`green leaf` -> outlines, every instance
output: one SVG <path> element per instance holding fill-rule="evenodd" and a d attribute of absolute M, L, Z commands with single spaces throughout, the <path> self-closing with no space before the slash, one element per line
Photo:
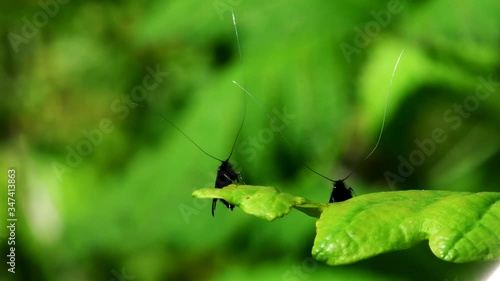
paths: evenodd
<path fill-rule="evenodd" d="M 270 221 L 282 217 L 290 212 L 291 208 L 295 205 L 305 203 L 305 199 L 301 197 L 296 197 L 286 193 L 281 193 L 275 187 L 239 185 L 237 186 L 232 184 L 222 189 L 212 188 L 207 188 L 194 191 L 192 195 L 198 198 L 221 198 L 241 208 L 245 212 Z"/>
<path fill-rule="evenodd" d="M 302 212 L 310 216 L 314 217 L 319 218 L 324 210 L 325 209 L 330 206 L 330 203 L 315 203 L 307 202 L 302 204 L 298 204 L 294 206 L 293 207 Z"/>
<path fill-rule="evenodd" d="M 374 193 L 355 197 L 347 201 L 336 203 L 312 203 L 303 198 L 280 192 L 275 188 L 263 186 L 230 185 L 222 189 L 208 188 L 194 191 L 193 196 L 200 198 L 221 198 L 239 207 L 245 212 L 270 221 L 282 217 L 290 212 L 291 208 L 295 208 L 313 217 L 319 217 L 316 225 L 317 233 L 312 251 L 313 257 L 330 265 L 348 264 L 380 254 L 392 251 L 406 249 L 424 240 L 429 240 L 431 250 L 438 257 L 449 262 L 464 262 L 500 259 L 500 193 L 491 192 L 475 193 L 444 191 L 403 191 Z"/>
<path fill-rule="evenodd" d="M 383 253 L 408 248 L 428 238 L 431 250 L 438 258 L 452 262 L 464 262 L 500 259 L 500 193 L 491 192 L 473 193 L 438 191 L 398 191 L 375 193 L 359 196 L 344 202 L 335 203 L 326 208 L 317 222 L 317 233 L 312 251 L 313 257 L 330 265 L 348 264 Z"/>

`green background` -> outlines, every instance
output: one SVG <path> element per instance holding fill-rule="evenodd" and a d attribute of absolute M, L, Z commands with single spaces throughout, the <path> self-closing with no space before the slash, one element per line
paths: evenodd
<path fill-rule="evenodd" d="M 10 274 L 3 262 L 0 278 L 10 280 L 485 280 L 498 263 L 451 264 L 436 259 L 425 243 L 408 250 L 386 254 L 348 266 L 330 267 L 311 260 L 311 249 L 315 232 L 315 220 L 295 211 L 283 219 L 270 223 L 247 215 L 236 209 L 231 213 L 219 202 L 215 218 L 210 217 L 210 201 L 191 198 L 192 190 L 213 186 L 218 162 L 206 156 L 155 112 L 166 116 L 207 152 L 223 160 L 228 156 L 243 115 L 244 97 L 231 80 L 243 83 L 267 111 L 284 110 L 293 115 L 284 132 L 288 143 L 277 133 L 271 133 L 269 119 L 255 102 L 247 98 L 246 120 L 232 157 L 247 184 L 274 186 L 283 191 L 326 203 L 333 185 L 304 168 L 304 162 L 333 180 L 345 177 L 372 150 L 379 133 L 391 74 L 400 51 L 406 49 L 393 82 L 384 134 L 377 150 L 347 182 L 358 195 L 379 191 L 417 189 L 436 189 L 462 191 L 499 191 L 500 141 L 500 83 L 500 4 L 496 1 L 394 1 L 400 10 L 389 14 L 387 1 L 354 1 L 349 3 L 325 1 L 72 1 L 65 3 L 28 1 L 0 4 L 0 30 L 3 40 L 0 48 L 1 126 L 0 158 L 4 181 L 0 202 L 6 202 L 7 168 L 16 168 L 17 180 L 16 205 L 16 274 Z M 444 131 L 446 141 L 435 144 L 434 151 L 425 156 L 403 182 L 388 184 L 384 175 L 388 172 L 396 174 L 402 158 L 408 160 L 420 150 L 415 142 L 431 138 L 436 127 Z M 148 107 L 132 109 L 126 116 L 113 108 L 148 76 L 147 67 L 170 73 L 140 102 Z M 473 106 L 476 88 L 481 85 L 478 77 L 492 80 L 490 95 Z M 240 61 L 230 10 L 235 10 L 243 57 Z M 2 257 L 8 255 L 7 228 L 0 231 Z M 79 147 L 88 153 L 77 162 L 67 154 Z M 470 102 L 464 116 L 453 111 L 455 106 Z M 112 123 L 110 131 L 97 133 L 104 119 Z M 81 148 L 90 141 L 81 131 L 94 132 L 94 145 Z M 347 56 L 341 47 L 347 45 L 357 51 Z M 6 223 L 7 204 L 0 216 Z"/>

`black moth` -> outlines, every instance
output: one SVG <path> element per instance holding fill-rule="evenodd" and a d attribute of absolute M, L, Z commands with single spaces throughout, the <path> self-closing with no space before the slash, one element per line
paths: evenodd
<path fill-rule="evenodd" d="M 246 97 L 245 100 L 245 104 L 243 118 L 242 122 L 237 134 L 234 142 L 229 156 L 226 160 L 222 161 L 212 156 L 207 153 L 206 154 L 222 162 L 218 169 L 215 184 L 215 188 L 223 188 L 231 184 L 240 182 L 240 175 L 236 172 L 234 170 L 229 160 L 231 157 L 235 147 L 236 142 L 243 126 L 246 114 Z M 243 62 L 241 50 L 234 11 L 232 11 L 232 17 L 235 34 L 236 39 L 238 46 L 239 54 L 241 62 Z M 236 207 L 223 199 L 220 199 L 223 204 L 231 211 Z M 216 205 L 218 199 L 214 198 L 212 202 L 212 216 L 214 216 Z"/>
<path fill-rule="evenodd" d="M 218 169 L 215 182 L 215 188 L 223 188 L 231 184 L 240 182 L 240 174 L 234 170 L 232 165 L 229 161 L 232 155 L 238 138 L 242 129 L 244 123 L 246 112 L 246 101 L 245 103 L 245 108 L 243 117 L 242 122 L 240 126 L 232 146 L 230 154 L 226 160 L 222 160 L 208 153 L 204 150 L 183 132 L 179 129 L 173 124 L 169 120 L 169 122 L 183 134 L 196 146 L 205 154 L 210 157 L 221 162 L 221 164 Z M 231 211 L 234 209 L 234 205 L 230 204 L 226 201 L 224 199 L 220 199 L 225 206 Z M 211 212 L 213 217 L 215 214 L 216 204 L 218 199 L 212 199 L 212 208 Z"/>
<path fill-rule="evenodd" d="M 305 167 L 314 173 L 328 180 L 333 183 L 333 188 L 329 199 L 329 203 L 340 202 L 345 201 L 352 198 L 355 194 L 353 189 L 351 187 L 347 188 L 345 184 L 345 180 L 346 180 L 351 176 L 354 171 L 354 170 L 346 177 L 344 179 L 338 180 L 333 180 L 327 177 L 316 171 L 310 167 L 308 165 L 304 164 Z"/>
<path fill-rule="evenodd" d="M 246 98 L 245 100 L 245 105 L 244 109 L 243 118 L 232 146 L 231 151 L 229 156 L 226 160 L 222 160 L 210 154 L 203 149 L 178 127 L 171 121 L 158 112 L 154 111 L 158 116 L 167 122 L 183 135 L 201 151 L 206 155 L 212 158 L 221 162 L 221 164 L 218 169 L 215 184 L 215 188 L 222 188 L 227 186 L 233 183 L 240 183 L 240 174 L 235 171 L 234 170 L 229 160 L 231 157 L 235 147 L 238 138 L 242 129 L 245 120 L 246 110 Z M 220 199 L 226 207 L 232 211 L 234 209 L 234 205 L 229 204 L 226 200 Z M 215 211 L 217 199 L 213 199 L 212 204 L 212 210 L 211 212 L 213 217 Z M 137 103 L 132 103 L 135 105 L 146 109 L 146 106 Z"/>
<path fill-rule="evenodd" d="M 246 114 L 246 96 L 244 102 L 245 102 L 244 111 L 242 122 L 238 131 L 231 150 L 229 157 L 223 161 L 212 156 L 205 152 L 209 156 L 222 162 L 218 169 L 215 184 L 215 188 L 223 188 L 231 184 L 240 182 L 240 176 L 233 168 L 229 160 L 231 157 L 235 147 L 236 142 L 243 126 Z M 241 62 L 243 62 L 241 50 L 234 11 L 232 11 L 232 17 L 236 40 L 238 45 L 239 54 Z M 223 204 L 231 211 L 236 207 L 223 199 L 220 199 Z M 212 216 L 214 216 L 216 205 L 218 199 L 214 198 L 212 202 Z"/>
<path fill-rule="evenodd" d="M 351 187 L 347 188 L 345 184 L 344 180 L 337 180 L 332 182 L 334 186 L 332 192 L 330 196 L 329 203 L 340 202 L 347 200 L 352 198 L 354 194 L 354 190 Z"/>
<path fill-rule="evenodd" d="M 239 182 L 239 173 L 235 172 L 228 158 L 228 159 L 222 162 L 218 169 L 215 184 L 215 188 L 222 188 L 227 186 L 233 183 Z M 220 199 L 225 206 L 232 211 L 234 209 L 234 205 L 230 204 L 226 201 L 224 199 Z M 212 215 L 213 217 L 216 207 L 217 199 L 215 198 L 212 202 Z"/>
<path fill-rule="evenodd" d="M 235 147 L 238 138 L 242 129 L 244 123 L 246 112 L 246 101 L 245 103 L 245 108 L 243 117 L 242 122 L 240 126 L 232 146 L 231 151 L 229 156 L 226 160 L 222 160 L 208 153 L 204 150 L 182 131 L 170 121 L 163 117 L 168 122 L 178 130 L 189 140 L 205 154 L 210 157 L 221 162 L 221 164 L 218 169 L 217 172 L 215 184 L 215 188 L 223 188 L 231 184 L 240 182 L 240 174 L 233 169 L 232 164 L 228 161 L 231 157 Z M 234 205 L 230 204 L 226 201 L 224 199 L 220 199 L 225 206 L 232 211 L 234 209 Z M 215 215 L 216 203 L 218 199 L 213 199 L 212 204 L 212 208 L 211 212 L 213 217 Z"/>
<path fill-rule="evenodd" d="M 240 182 L 240 174 L 234 170 L 232 165 L 229 161 L 232 155 L 238 138 L 242 129 L 245 120 L 246 112 L 246 96 L 244 102 L 244 111 L 242 121 L 232 146 L 230 154 L 226 160 L 222 160 L 208 153 L 197 144 L 185 133 L 179 128 L 169 120 L 163 116 L 161 114 L 157 113 L 160 117 L 166 121 L 181 133 L 192 143 L 200 150 L 206 155 L 212 158 L 221 162 L 221 164 L 218 169 L 215 182 L 215 188 L 223 188 L 231 184 Z M 239 50 L 240 60 L 242 60 L 242 56 L 241 51 L 234 13 L 232 11 L 232 16 L 234 28 Z M 212 216 L 215 216 L 215 212 L 217 201 L 219 199 L 214 198 L 212 201 L 212 211 L 211 209 Z M 229 203 L 223 199 L 220 199 L 221 201 L 229 210 L 233 210 L 235 206 Z"/>
<path fill-rule="evenodd" d="M 215 184 L 215 188 L 223 188 L 231 184 L 240 182 L 240 174 L 234 170 L 232 165 L 229 161 L 232 155 L 238 138 L 242 129 L 244 123 L 246 112 L 246 101 L 245 104 L 245 108 L 243 117 L 242 122 L 240 126 L 232 146 L 230 154 L 226 160 L 221 160 L 209 154 L 195 144 L 200 150 L 210 157 L 217 160 L 221 162 L 221 164 L 218 169 L 217 172 Z M 212 202 L 212 208 L 211 212 L 213 217 L 215 214 L 216 204 L 218 199 L 214 198 Z M 224 199 L 220 199 L 225 206 L 232 211 L 234 209 L 234 205 L 230 204 L 226 201 Z"/>

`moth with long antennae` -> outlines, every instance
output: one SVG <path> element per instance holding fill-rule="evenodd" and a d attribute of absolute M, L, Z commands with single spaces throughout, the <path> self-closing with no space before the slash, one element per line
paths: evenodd
<path fill-rule="evenodd" d="M 246 95 L 243 103 L 245 103 L 243 117 L 242 122 L 239 129 L 236 137 L 233 143 L 230 154 L 226 160 L 220 162 L 223 162 L 219 167 L 217 173 L 215 185 L 215 188 L 222 188 L 236 182 L 239 182 L 240 180 L 239 174 L 235 172 L 229 160 L 233 154 L 236 142 L 241 132 L 244 122 L 246 114 Z M 237 42 L 239 53 L 240 61 L 242 65 L 242 54 L 240 45 L 239 38 L 234 11 L 232 11 L 232 19 L 234 28 L 235 36 Z M 234 209 L 234 205 L 230 204 L 226 201 L 224 199 L 220 199 L 223 204 L 232 211 Z M 216 208 L 217 198 L 212 199 L 212 215 L 213 217 Z"/>
<path fill-rule="evenodd" d="M 306 164 L 303 164 L 305 167 L 314 173 L 328 180 L 333 183 L 333 187 L 332 192 L 329 199 L 329 203 L 345 201 L 353 197 L 354 191 L 351 187 L 347 188 L 344 181 L 348 179 L 356 170 L 360 168 L 369 157 L 374 153 L 378 146 L 380 142 L 382 136 L 386 118 L 387 112 L 388 103 L 391 91 L 394 76 L 404 51 L 404 48 L 399 55 L 393 70 L 390 81 L 388 93 L 386 99 L 381 129 L 376 143 L 374 147 L 368 155 L 361 161 L 359 165 L 352 170 L 344 179 L 334 180 L 316 171 Z M 245 88 L 235 81 L 232 81 L 255 101 L 262 111 L 271 119 L 271 116 L 263 107 L 252 94 L 245 89 Z M 282 137 L 289 146 L 292 146 L 281 130 L 279 132 Z"/>
<path fill-rule="evenodd" d="M 168 123 L 183 135 L 203 153 L 209 157 L 216 160 L 221 162 L 221 165 L 218 167 L 215 184 L 215 188 L 222 188 L 229 185 L 233 183 L 239 183 L 241 179 L 240 174 L 234 170 L 232 165 L 229 161 L 233 153 L 239 136 L 243 127 L 245 119 L 246 111 L 246 98 L 245 101 L 244 112 L 243 117 L 232 146 L 229 156 L 224 160 L 223 160 L 212 155 L 207 152 L 193 140 L 183 131 L 171 121 L 167 118 L 158 112 L 152 111 Z M 234 205 L 230 204 L 226 201 L 224 199 L 220 199 L 225 206 L 232 211 L 234 209 Z M 212 204 L 212 217 L 215 213 L 217 199 L 213 199 Z M 146 106 L 140 104 L 134 103 L 136 105 L 141 107 L 146 108 Z"/>
<path fill-rule="evenodd" d="M 240 174 L 234 170 L 232 165 L 229 161 L 234 151 L 238 139 L 242 130 L 245 121 L 246 113 L 246 95 L 244 95 L 244 104 L 243 117 L 235 138 L 232 145 L 229 156 L 224 160 L 223 160 L 212 155 L 207 152 L 193 140 L 183 131 L 171 121 L 167 118 L 158 112 L 154 111 L 160 117 L 167 122 L 178 131 L 182 134 L 203 153 L 213 159 L 217 160 L 221 162 L 221 164 L 218 168 L 215 183 L 215 188 L 223 188 L 231 184 L 240 182 L 241 178 Z M 232 12 L 232 17 L 239 53 L 241 63 L 242 61 L 242 55 L 234 12 Z M 235 206 L 229 203 L 223 199 L 219 199 L 228 209 L 232 211 Z M 218 199 L 214 198 L 212 201 L 212 207 L 211 212 L 213 217 L 215 214 L 216 204 Z M 135 103 L 133 104 L 146 108 L 146 106 Z"/>

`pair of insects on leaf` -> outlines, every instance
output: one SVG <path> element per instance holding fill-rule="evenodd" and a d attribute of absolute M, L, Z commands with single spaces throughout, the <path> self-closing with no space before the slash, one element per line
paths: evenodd
<path fill-rule="evenodd" d="M 229 161 L 233 151 L 232 149 L 229 157 L 225 160 L 221 160 L 214 157 L 210 155 L 209 156 L 222 162 L 218 169 L 215 184 L 215 188 L 223 188 L 231 184 L 240 182 L 240 175 L 233 168 Z M 333 188 L 330 196 L 329 203 L 345 201 L 353 197 L 354 192 L 352 188 L 347 188 L 344 182 L 350 175 L 344 179 L 338 180 L 333 180 L 324 176 L 320 174 L 319 175 L 327 179 L 333 183 Z M 233 210 L 234 206 L 223 199 L 220 199 L 221 201 L 228 209 Z M 217 199 L 213 199 L 212 204 L 212 216 L 214 216 L 215 209 L 216 207 Z M 313 170 L 313 172 L 318 173 Z"/>
<path fill-rule="evenodd" d="M 380 142 L 385 122 L 388 102 L 390 94 L 390 90 L 394 76 L 396 70 L 404 50 L 402 50 L 397 60 L 390 80 L 389 89 L 386 99 L 382 125 L 378 139 L 372 151 L 363 159 L 358 167 L 352 170 L 352 171 L 347 177 L 338 180 L 334 180 L 319 173 L 304 163 L 305 167 L 314 173 L 328 180 L 334 185 L 329 199 L 329 203 L 345 201 L 353 197 L 354 193 L 353 189 L 346 186 L 344 181 L 348 179 L 364 162 L 366 160 L 371 156 L 378 146 Z M 232 146 L 229 156 L 224 160 L 218 158 L 208 153 L 204 150 L 185 133 L 172 122 L 160 114 L 157 114 L 181 133 L 203 153 L 212 158 L 221 162 L 221 164 L 218 168 L 215 183 L 215 188 L 223 188 L 231 184 L 235 184 L 239 183 L 241 178 L 239 173 L 234 170 L 233 167 L 229 161 L 232 155 L 239 135 L 243 126 L 246 112 L 244 113 L 242 121 Z M 233 12 L 232 17 L 241 61 L 242 59 L 241 48 L 240 46 L 234 13 Z M 236 82 L 233 81 L 244 93 L 248 95 L 256 102 L 260 105 L 253 95 L 252 95 L 243 87 Z M 235 206 L 220 198 L 221 201 L 228 209 L 233 210 Z M 217 202 L 218 199 L 213 199 L 212 204 L 212 216 L 214 216 Z M 288 140 L 280 130 L 279 132 L 284 140 L 289 144 Z M 261 106 L 261 110 L 265 111 Z M 265 113 L 271 118 L 269 114 Z"/>
<path fill-rule="evenodd" d="M 381 130 L 380 131 L 377 142 L 371 152 L 363 159 L 359 165 L 348 174 L 344 179 L 334 180 L 319 173 L 304 163 L 303 165 L 308 169 L 314 173 L 328 180 L 334 185 L 329 199 L 329 203 L 332 203 L 345 201 L 353 197 L 354 193 L 353 189 L 346 186 L 345 181 L 346 180 L 374 153 L 380 142 L 382 136 L 385 123 L 388 102 L 390 94 L 390 90 L 394 76 L 396 70 L 404 50 L 399 54 L 399 56 L 393 71 L 390 82 L 384 112 Z M 181 133 L 202 152 L 211 158 L 212 158 L 221 162 L 221 164 L 218 168 L 215 183 L 215 188 L 223 188 L 231 184 L 235 184 L 239 183 L 241 178 L 239 173 L 234 170 L 230 162 L 237 140 L 243 127 L 246 112 L 245 112 L 241 123 L 231 149 L 229 156 L 224 160 L 218 158 L 210 154 L 203 149 L 178 127 L 172 122 L 161 114 L 157 113 L 160 117 L 166 121 Z M 271 118 L 271 117 L 262 107 L 255 98 L 244 88 L 236 82 L 233 81 L 243 92 L 251 97 L 254 101 L 258 103 L 262 110 Z M 228 209 L 233 210 L 235 206 L 220 198 L 221 201 Z M 217 199 L 213 199 L 212 204 L 212 216 L 214 216 L 216 207 Z M 279 132 L 284 140 L 289 144 L 288 140 L 280 130 Z"/>
<path fill-rule="evenodd" d="M 233 169 L 233 165 L 229 162 L 232 155 L 244 123 L 245 115 L 239 128 L 231 149 L 229 156 L 224 160 L 216 157 L 208 153 L 195 142 L 185 133 L 171 121 L 159 113 L 155 112 L 158 115 L 181 133 L 203 153 L 211 158 L 221 162 L 221 164 L 218 168 L 215 183 L 215 188 L 223 188 L 231 184 L 236 184 L 241 182 L 241 175 Z M 345 178 L 340 180 L 333 180 L 317 172 L 308 166 L 304 164 L 305 167 L 322 177 L 332 182 L 334 187 L 333 188 L 330 196 L 329 203 L 345 201 L 353 197 L 354 192 L 352 188 L 347 188 L 344 182 L 347 178 L 349 178 L 354 171 Z M 233 210 L 235 206 L 220 198 L 221 201 L 228 209 Z M 212 204 L 212 216 L 214 216 L 217 202 L 218 199 L 213 199 Z M 237 83 L 232 81 L 237 85 L 247 94 L 251 96 L 255 101 L 255 99 L 250 93 Z M 288 141 L 281 131 L 279 132 L 288 144 Z M 144 107 L 144 106 L 137 104 L 138 105 Z"/>
<path fill-rule="evenodd" d="M 390 95 L 390 91 L 395 73 L 404 51 L 404 48 L 399 55 L 393 70 L 390 80 L 388 93 L 386 99 L 381 129 L 376 143 L 374 147 L 355 169 L 352 170 L 344 179 L 334 180 L 319 173 L 304 163 L 303 165 L 308 169 L 314 173 L 332 182 L 333 188 L 329 199 L 329 203 L 332 203 L 345 201 L 353 197 L 354 193 L 352 188 L 346 186 L 345 181 L 374 153 L 380 142 L 382 136 L 385 123 L 388 103 Z M 221 162 L 221 164 L 218 169 L 215 184 L 215 188 L 223 188 L 231 184 L 235 184 L 240 182 L 240 175 L 233 168 L 229 161 L 232 155 L 239 135 L 243 126 L 244 117 L 232 146 L 231 151 L 227 159 L 222 160 L 207 153 L 183 132 L 168 120 L 167 121 L 183 134 L 196 146 L 205 154 L 210 157 Z M 236 82 L 233 81 L 244 93 L 251 97 L 254 101 L 258 103 L 262 110 L 271 118 L 271 117 L 260 105 L 253 95 L 252 95 L 244 88 Z M 231 210 L 233 210 L 234 206 L 223 199 L 220 199 L 225 206 Z M 212 204 L 212 216 L 214 216 L 217 200 L 218 199 L 213 199 Z M 279 132 L 284 140 L 290 145 L 287 139 L 280 130 Z"/>
<path fill-rule="evenodd" d="M 208 156 L 221 162 L 221 165 L 218 167 L 215 184 L 215 188 L 223 188 L 231 184 L 235 184 L 239 183 L 241 178 L 239 173 L 235 171 L 229 161 L 233 153 L 237 139 L 240 133 L 243 123 L 242 121 L 228 158 L 224 160 L 219 159 L 202 150 Z M 308 166 L 304 164 L 305 167 L 324 178 L 332 182 L 334 187 L 333 188 L 330 196 L 329 203 L 345 201 L 353 197 L 354 193 L 352 188 L 347 188 L 344 182 L 352 173 L 347 176 L 346 178 L 338 180 L 333 180 L 317 172 Z M 222 199 L 220 199 L 225 206 L 232 211 L 235 206 Z M 212 216 L 214 216 L 216 205 L 218 199 L 213 199 L 212 204 Z M 251 96 L 245 89 L 235 82 L 233 81 L 235 83 L 245 92 Z M 279 132 L 288 144 L 288 141 L 280 130 Z"/>

